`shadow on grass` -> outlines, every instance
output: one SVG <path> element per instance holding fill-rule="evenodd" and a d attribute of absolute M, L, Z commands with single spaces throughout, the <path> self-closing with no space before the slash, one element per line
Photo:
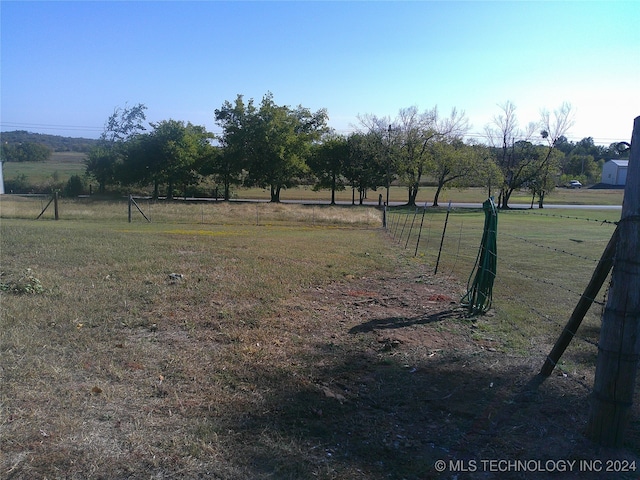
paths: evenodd
<path fill-rule="evenodd" d="M 314 371 L 313 384 L 296 387 L 289 374 L 256 373 L 256 381 L 282 385 L 266 399 L 265 413 L 255 413 L 230 426 L 247 440 L 245 455 L 254 478 L 325 478 L 412 479 L 455 478 L 455 471 L 437 472 L 434 467 L 436 460 L 478 462 L 482 459 L 533 460 L 566 459 L 593 459 L 600 452 L 582 436 L 589 408 L 585 408 L 587 394 L 582 386 L 565 377 L 544 378 L 536 375 L 539 359 L 527 365 L 499 354 L 486 352 L 486 358 L 480 359 L 476 355 L 452 354 L 423 359 L 407 366 L 407 357 L 373 351 L 355 353 L 346 348 L 333 349 L 332 359 L 324 358 L 323 345 L 317 345 L 315 361 L 325 364 Z M 480 471 L 463 478 L 525 478 L 518 476 L 493 476 Z M 632 461 L 639 447 L 633 445 L 634 454 L 624 451 L 613 452 Z M 628 478 L 617 476 L 605 477 L 601 472 L 593 477 L 583 474 L 576 478 Z M 548 478 L 548 473 L 533 473 L 525 477 L 537 479 Z"/>
<path fill-rule="evenodd" d="M 445 320 L 459 317 L 459 311 L 455 310 L 446 310 L 432 315 L 412 317 L 414 318 L 396 317 L 374 319 L 354 327 L 349 330 L 350 334 L 365 333 L 375 330 L 398 329 L 416 325 L 424 325 Z"/>

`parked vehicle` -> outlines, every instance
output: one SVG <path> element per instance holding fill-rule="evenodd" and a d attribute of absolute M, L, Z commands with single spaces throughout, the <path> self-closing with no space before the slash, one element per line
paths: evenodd
<path fill-rule="evenodd" d="M 581 182 L 580 182 L 577 180 L 571 180 L 569 183 L 568 187 L 573 189 L 577 188 L 581 188 L 582 186 Z"/>

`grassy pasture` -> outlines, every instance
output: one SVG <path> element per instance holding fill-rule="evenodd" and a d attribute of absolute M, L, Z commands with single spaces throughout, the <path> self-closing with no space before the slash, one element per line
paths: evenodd
<path fill-rule="evenodd" d="M 494 300 L 495 316 L 477 323 L 486 333 L 487 338 L 501 339 L 523 353 L 531 348 L 531 336 L 542 336 L 544 341 L 538 346 L 540 354 L 544 353 L 549 342 L 553 343 L 591 277 L 593 270 L 612 234 L 620 214 L 616 211 L 580 211 L 554 209 L 549 211 L 533 210 L 500 211 L 498 219 L 498 272 L 494 287 L 495 295 Z M 475 263 L 482 234 L 484 215 L 481 211 L 458 209 L 451 213 L 447 224 L 437 273 L 467 283 Z M 433 273 L 438 257 L 446 215 L 442 210 L 433 212 L 427 209 L 417 254 L 416 261 Z M 397 209 L 391 213 L 390 235 L 396 244 L 410 255 L 414 256 L 422 210 Z M 592 308 L 584 324 L 596 329 L 599 321 L 600 308 Z M 575 348 L 591 348 L 583 342 L 576 342 Z M 562 360 L 571 362 L 571 355 L 565 355 Z M 537 317 L 536 323 L 526 320 Z"/>
<path fill-rule="evenodd" d="M 593 375 L 596 348 L 582 339 L 573 341 L 557 371 L 526 404 L 513 397 L 540 366 L 573 308 L 612 232 L 617 212 L 502 212 L 499 217 L 499 260 L 492 312 L 470 320 L 456 306 L 475 260 L 485 217 L 481 211 L 457 210 L 450 214 L 437 276 L 433 274 L 446 212 L 432 208 L 426 213 L 417 256 L 413 256 L 417 236 L 414 210 L 392 209 L 389 232 L 382 231 L 378 209 L 258 204 L 141 203 L 153 222 L 149 224 L 138 214 L 127 224 L 125 202 L 62 201 L 60 221 L 33 220 L 41 210 L 40 199 L 0 198 L 1 284 L 14 286 L 38 280 L 42 293 L 1 292 L 1 478 L 369 478 L 442 478 L 432 469 L 436 459 L 447 458 L 594 458 L 595 451 L 579 436 Z M 626 450 L 609 454 L 635 459 L 640 452 L 640 426 L 633 424 Z M 597 339 L 599 311 L 593 308 L 580 333 L 585 340 Z"/>
<path fill-rule="evenodd" d="M 50 161 L 44 162 L 8 162 L 3 164 L 3 173 L 5 181 L 16 180 L 19 176 L 24 175 L 28 184 L 37 185 L 45 185 L 50 183 L 63 184 L 73 175 L 84 175 L 86 154 L 78 152 L 53 152 Z"/>

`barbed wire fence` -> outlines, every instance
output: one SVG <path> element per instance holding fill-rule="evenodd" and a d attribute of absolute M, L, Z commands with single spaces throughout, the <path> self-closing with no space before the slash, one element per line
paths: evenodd
<path fill-rule="evenodd" d="M 267 226 L 274 225 L 338 226 L 346 228 L 379 229 L 382 212 L 371 206 L 331 205 L 288 201 L 277 203 L 259 200 L 235 200 L 230 202 L 218 201 L 211 199 L 176 199 L 172 201 L 133 196 L 95 199 L 91 197 L 70 198 L 60 197 L 55 202 L 56 207 L 54 216 L 53 195 L 8 194 L 0 196 L 0 217 L 8 219 L 41 220 L 59 219 L 66 221 L 98 222 L 102 221 L 141 224 L 151 223 L 158 224 L 176 224 L 212 226 L 221 225 Z"/>
<path fill-rule="evenodd" d="M 551 347 L 562 331 L 575 306 L 584 296 L 584 289 L 616 227 L 616 222 L 605 218 L 597 218 L 592 211 L 584 216 L 515 209 L 500 212 L 497 231 L 498 243 L 498 264 L 494 287 L 495 308 L 503 313 L 497 315 L 504 328 L 510 331 L 509 341 L 519 345 L 513 348 L 527 356 L 533 355 L 544 361 Z M 390 208 L 387 213 L 387 232 L 393 244 L 421 263 L 429 274 L 463 285 L 474 266 L 482 234 L 482 211 L 478 209 L 434 209 L 430 207 Z M 557 366 L 554 373 L 574 380 L 588 392 L 591 388 L 597 354 L 601 314 L 605 306 L 608 280 L 599 291 L 596 298 L 587 299 L 593 303 L 577 332 L 572 332 L 574 340 Z M 487 339 L 499 348 L 500 340 L 487 335 Z M 485 321 L 490 322 L 496 318 L 493 311 Z"/>

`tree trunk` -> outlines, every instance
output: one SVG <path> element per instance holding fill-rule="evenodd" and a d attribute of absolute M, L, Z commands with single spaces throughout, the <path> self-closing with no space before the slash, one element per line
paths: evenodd
<path fill-rule="evenodd" d="M 538 208 L 541 209 L 545 208 L 544 207 L 544 203 L 545 191 L 543 190 L 539 192 Z"/>
<path fill-rule="evenodd" d="M 279 203 L 280 201 L 280 196 L 281 186 L 277 185 L 279 186 L 272 185 L 271 188 L 271 202 L 274 203 Z"/>
<path fill-rule="evenodd" d="M 336 177 L 335 172 L 332 176 L 331 195 L 331 205 L 335 205 L 335 199 L 336 181 Z"/>
<path fill-rule="evenodd" d="M 416 199 L 418 192 L 419 188 L 419 184 L 416 183 L 409 187 L 409 191 L 408 206 L 415 206 L 416 204 Z"/>
<path fill-rule="evenodd" d="M 508 204 L 508 202 L 513 191 L 513 189 L 508 189 L 503 192 L 502 201 L 502 208 L 504 209 L 508 209 L 510 208 Z"/>
<path fill-rule="evenodd" d="M 602 446 L 622 447 L 626 428 L 629 422 L 633 400 L 636 377 L 640 355 L 640 320 L 640 117 L 635 117 L 621 219 L 617 227 L 617 244 L 607 304 L 603 314 L 591 407 L 587 427 L 587 435 Z"/>
<path fill-rule="evenodd" d="M 173 200 L 173 182 L 170 180 L 168 183 L 167 196 L 167 200 Z"/>
<path fill-rule="evenodd" d="M 439 183 L 435 193 L 434 195 L 433 206 L 435 207 L 439 206 L 438 204 L 439 196 L 442 190 L 443 186 L 443 184 L 441 183 Z"/>

